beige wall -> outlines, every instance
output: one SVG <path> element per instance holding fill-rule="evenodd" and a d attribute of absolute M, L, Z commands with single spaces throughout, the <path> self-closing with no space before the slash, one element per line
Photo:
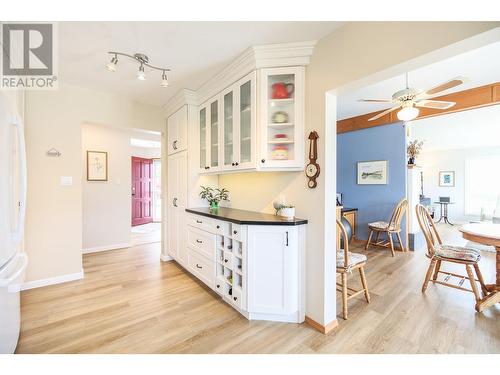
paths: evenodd
<path fill-rule="evenodd" d="M 391 67 L 500 25 L 498 22 L 413 22 L 410 27 L 407 22 L 355 22 L 348 24 L 319 41 L 315 48 L 311 61 L 306 71 L 306 124 L 305 135 L 315 129 L 319 134 L 318 162 L 323 169 L 325 162 L 325 92 Z M 322 170 L 317 189 L 307 189 L 304 173 L 255 173 L 222 175 L 219 179 L 219 185 L 231 191 L 232 206 L 237 208 L 272 212 L 271 202 L 283 193 L 288 202 L 295 204 L 297 208 L 297 216 L 309 219 L 307 230 L 307 291 L 307 315 L 318 322 L 325 324 L 335 319 L 335 294 L 333 243 L 325 242 L 325 237 L 333 231 L 333 224 L 325 228 L 325 215 L 335 207 L 325 207 L 325 194 L 335 194 L 334 188 L 325 192 L 325 169 Z M 335 173 L 330 168 L 329 172 L 333 180 Z M 328 126 L 335 127 L 334 120 Z"/>
<path fill-rule="evenodd" d="M 164 120 L 160 108 L 137 103 L 118 96 L 62 84 L 57 91 L 29 91 L 26 96 L 26 133 L 28 168 L 28 190 L 25 247 L 30 259 L 25 280 L 31 281 L 77 273 L 82 270 L 82 182 L 83 170 L 81 126 L 84 122 L 127 128 L 139 128 L 160 131 L 164 130 Z M 60 186 L 60 176 L 72 176 L 73 186 Z M 63 154 L 57 158 L 46 157 L 46 151 L 53 147 L 57 149 Z"/>
<path fill-rule="evenodd" d="M 82 124 L 82 157 L 84 164 L 82 179 L 82 209 L 83 219 L 82 226 L 83 230 L 82 247 L 84 252 L 93 251 L 104 249 L 123 247 L 130 243 L 131 216 L 131 160 L 130 131 L 93 124 Z M 108 155 L 108 181 L 87 181 L 86 174 L 87 169 L 86 154 L 87 150 L 96 151 L 106 151 Z"/>
<path fill-rule="evenodd" d="M 161 149 L 159 148 L 154 148 L 140 147 L 132 146 L 131 149 L 131 155 L 133 156 L 152 159 L 153 158 L 161 158 Z"/>

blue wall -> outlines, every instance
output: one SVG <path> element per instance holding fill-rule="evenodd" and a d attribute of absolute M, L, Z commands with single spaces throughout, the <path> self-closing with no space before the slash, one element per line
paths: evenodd
<path fill-rule="evenodd" d="M 337 192 L 343 194 L 343 206 L 358 208 L 357 219 L 357 228 L 356 238 L 366 240 L 368 236 L 368 223 L 381 220 L 388 221 L 396 204 L 406 196 L 406 175 L 407 171 L 406 160 L 405 127 L 403 123 L 399 122 L 393 124 L 339 134 L 337 140 Z M 357 161 L 388 160 L 388 185 L 357 185 Z M 405 217 L 402 227 L 402 234 L 405 234 Z M 406 236 L 402 236 L 404 242 Z"/>

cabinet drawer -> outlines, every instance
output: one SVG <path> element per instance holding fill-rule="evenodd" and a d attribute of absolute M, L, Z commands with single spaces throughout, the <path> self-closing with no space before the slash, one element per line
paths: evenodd
<path fill-rule="evenodd" d="M 189 215 L 188 218 L 188 225 L 206 231 L 213 233 L 215 232 L 216 227 L 213 220 L 200 215 Z"/>
<path fill-rule="evenodd" d="M 241 235 L 241 225 L 237 224 L 232 224 L 231 233 L 231 237 L 236 240 L 241 241 L 242 236 Z"/>
<path fill-rule="evenodd" d="M 238 309 L 242 309 L 243 304 L 242 303 L 242 294 L 241 289 L 237 287 L 233 287 L 232 292 L 231 301 L 232 305 L 236 306 Z"/>
<path fill-rule="evenodd" d="M 215 277 L 215 270 L 213 262 L 200 255 L 191 249 L 188 249 L 188 267 L 192 274 L 194 275 L 212 289 L 214 289 Z"/>
<path fill-rule="evenodd" d="M 228 235 L 229 235 L 230 226 L 228 222 L 221 221 L 219 220 L 215 220 L 214 222 L 215 228 L 215 232 L 218 234 L 227 236 Z"/>
<path fill-rule="evenodd" d="M 188 220 L 189 225 L 215 234 L 228 235 L 230 228 L 229 223 L 224 221 L 212 219 L 199 215 L 189 215 Z"/>
<path fill-rule="evenodd" d="M 188 227 L 188 246 L 206 256 L 209 260 L 215 261 L 216 238 L 215 235 L 199 229 L 191 227 Z"/>

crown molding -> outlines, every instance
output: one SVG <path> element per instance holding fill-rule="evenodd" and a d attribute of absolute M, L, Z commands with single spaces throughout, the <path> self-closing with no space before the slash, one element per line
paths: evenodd
<path fill-rule="evenodd" d="M 205 83 L 196 91 L 197 95 L 197 105 L 201 104 L 209 99 L 246 75 L 256 68 L 256 64 L 254 52 L 252 46 L 240 54 L 235 59 L 219 72 L 213 76 L 210 80 Z"/>
<path fill-rule="evenodd" d="M 196 99 L 197 95 L 195 91 L 187 89 L 181 89 L 170 99 L 164 107 L 164 112 L 167 118 L 174 113 L 184 105 L 196 105 L 197 101 Z"/>
<path fill-rule="evenodd" d="M 316 41 L 307 41 L 303 42 L 299 42 L 282 44 L 276 44 L 256 46 L 252 47 L 254 53 L 256 64 L 256 69 L 263 68 L 274 67 L 297 66 L 305 66 L 309 64 L 314 48 Z"/>
<path fill-rule="evenodd" d="M 184 89 L 174 96 L 165 106 L 166 111 L 168 116 L 174 112 L 184 104 L 191 104 L 200 105 L 218 93 L 222 91 L 252 71 L 263 68 L 294 66 L 305 66 L 309 64 L 314 48 L 316 41 L 307 41 L 303 42 L 299 42 L 253 46 L 248 48 L 239 55 L 233 60 L 229 64 L 201 86 L 198 90 L 194 91 Z M 181 102 L 186 99 L 182 91 L 190 91 L 190 102 Z"/>

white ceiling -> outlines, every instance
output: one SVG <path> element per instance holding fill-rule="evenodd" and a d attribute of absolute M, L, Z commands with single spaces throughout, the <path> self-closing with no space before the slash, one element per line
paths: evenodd
<path fill-rule="evenodd" d="M 500 147 L 500 105 L 493 105 L 495 106 L 486 107 L 439 116 L 427 118 L 410 122 L 412 138 L 424 141 L 424 150 L 429 151 L 470 148 L 479 147 L 491 147 L 495 146 Z"/>
<path fill-rule="evenodd" d="M 170 97 L 183 88 L 197 89 L 234 58 L 250 46 L 267 44 L 317 40 L 341 26 L 344 22 L 60 22 L 59 27 L 59 74 L 60 82 L 112 93 L 120 94 L 141 102 L 156 105 L 164 105 Z M 135 62 L 122 57 L 119 61 L 118 72 L 110 73 L 105 67 L 112 57 L 106 53 L 113 50 L 129 54 L 143 53 L 149 56 L 152 65 L 170 68 L 170 86 L 166 88 L 159 87 L 161 71 L 146 71 L 147 77 L 146 81 L 139 81 L 136 77 L 138 66 Z"/>
<path fill-rule="evenodd" d="M 457 76 L 466 76 L 470 81 L 451 90 L 438 94 L 441 95 L 480 86 L 491 83 L 500 81 L 500 42 L 489 45 L 419 69 L 409 72 L 409 86 L 421 89 L 427 89 Z M 390 103 L 363 103 L 357 100 L 362 99 L 390 99 L 393 93 L 405 87 L 405 76 L 401 75 L 338 97 L 338 119 L 343 119 L 389 108 L 391 107 Z"/>

